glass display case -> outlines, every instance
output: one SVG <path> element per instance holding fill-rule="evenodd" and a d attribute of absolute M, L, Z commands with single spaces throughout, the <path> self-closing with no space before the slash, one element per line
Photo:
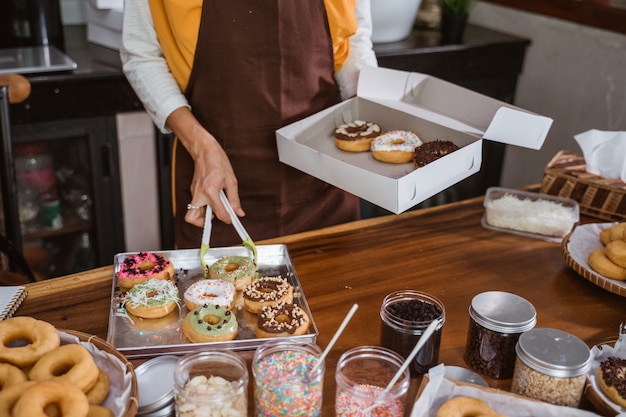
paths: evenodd
<path fill-rule="evenodd" d="M 13 204 L 17 208 L 20 237 L 14 239 L 37 274 L 44 278 L 51 278 L 110 264 L 115 254 L 124 251 L 123 223 L 117 150 L 117 140 L 114 116 L 90 118 L 12 126 L 11 132 L 14 172 L 14 195 L 2 196 L 2 204 Z M 4 217 L 1 223 L 3 232 L 8 228 Z"/>

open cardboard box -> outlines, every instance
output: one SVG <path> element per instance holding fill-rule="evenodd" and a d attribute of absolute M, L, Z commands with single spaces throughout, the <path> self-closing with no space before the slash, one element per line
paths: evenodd
<path fill-rule="evenodd" d="M 401 213 L 478 171 L 482 162 L 482 143 L 484 139 L 536 149 L 540 149 L 552 123 L 552 119 L 531 113 L 513 106 L 428 75 L 383 68 L 366 67 L 361 71 L 357 96 L 276 131 L 279 159 L 285 163 L 392 212 Z M 358 119 L 377 122 L 383 130 L 409 130 L 418 134 L 423 141 L 449 140 L 458 145 L 460 149 L 422 168 L 415 169 L 412 163 L 395 165 L 375 161 L 370 153 L 348 153 L 336 148 L 333 137 L 336 126 Z"/>

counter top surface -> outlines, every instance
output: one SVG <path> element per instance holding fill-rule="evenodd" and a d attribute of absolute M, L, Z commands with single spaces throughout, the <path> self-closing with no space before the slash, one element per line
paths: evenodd
<path fill-rule="evenodd" d="M 259 244 L 281 243 L 287 245 L 319 332 L 317 343 L 324 349 L 353 303 L 358 303 L 359 309 L 327 358 L 323 416 L 332 416 L 335 393 L 334 371 L 338 357 L 352 347 L 379 344 L 379 308 L 385 295 L 395 290 L 414 289 L 431 294 L 442 301 L 447 312 L 441 343 L 440 361 L 448 365 L 464 366 L 463 357 L 469 320 L 468 310 L 472 297 L 484 291 L 496 290 L 514 293 L 530 301 L 537 309 L 537 327 L 549 327 L 564 330 L 575 335 L 591 346 L 615 339 L 626 314 L 624 299 L 589 282 L 567 266 L 559 244 L 487 230 L 480 225 L 483 212 L 482 197 L 406 213 L 364 220 L 334 227 L 261 242 Z M 29 295 L 16 313 L 49 321 L 59 328 L 78 330 L 106 339 L 112 280 L 112 267 L 108 266 L 86 272 L 28 285 Z M 510 381 L 488 380 L 491 386 L 505 388 Z"/>

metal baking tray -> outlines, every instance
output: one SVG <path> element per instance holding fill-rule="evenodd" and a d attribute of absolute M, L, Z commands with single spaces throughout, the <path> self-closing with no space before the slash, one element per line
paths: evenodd
<path fill-rule="evenodd" d="M 298 304 L 310 316 L 310 325 L 306 334 L 295 336 L 272 338 L 257 338 L 254 332 L 257 316 L 244 309 L 241 291 L 237 292 L 234 310 L 240 328 L 234 340 L 224 342 L 192 343 L 187 340 L 182 331 L 182 323 L 188 311 L 182 300 L 184 291 L 194 282 L 205 277 L 199 259 L 199 249 L 160 251 L 154 251 L 168 258 L 175 266 L 175 279 L 178 286 L 181 299 L 178 309 L 165 317 L 156 319 L 144 319 L 133 317 L 125 311 L 123 300 L 123 292 L 117 282 L 117 273 L 124 258 L 137 252 L 118 253 L 114 259 L 114 271 L 107 341 L 114 346 L 129 359 L 154 357 L 169 354 L 180 355 L 212 348 L 232 350 L 253 350 L 271 340 L 286 340 L 301 343 L 315 343 L 318 331 L 297 275 L 285 245 L 258 245 L 258 269 L 257 276 L 281 276 L 294 286 L 294 303 Z M 207 266 L 224 256 L 251 256 L 247 248 L 243 247 L 211 248 L 205 257 Z"/>

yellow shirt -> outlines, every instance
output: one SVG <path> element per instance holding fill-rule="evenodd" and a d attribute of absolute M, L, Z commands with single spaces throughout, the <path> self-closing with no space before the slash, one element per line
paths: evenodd
<path fill-rule="evenodd" d="M 172 73 L 182 91 L 186 90 L 193 63 L 197 40 L 197 36 L 201 17 L 203 0 L 188 0 L 184 1 L 172 0 L 149 0 L 154 24 L 163 52 Z M 356 0 L 324 0 L 332 39 L 336 74 L 342 67 L 350 54 L 350 45 L 349 38 L 357 32 L 357 22 L 355 12 Z"/>

